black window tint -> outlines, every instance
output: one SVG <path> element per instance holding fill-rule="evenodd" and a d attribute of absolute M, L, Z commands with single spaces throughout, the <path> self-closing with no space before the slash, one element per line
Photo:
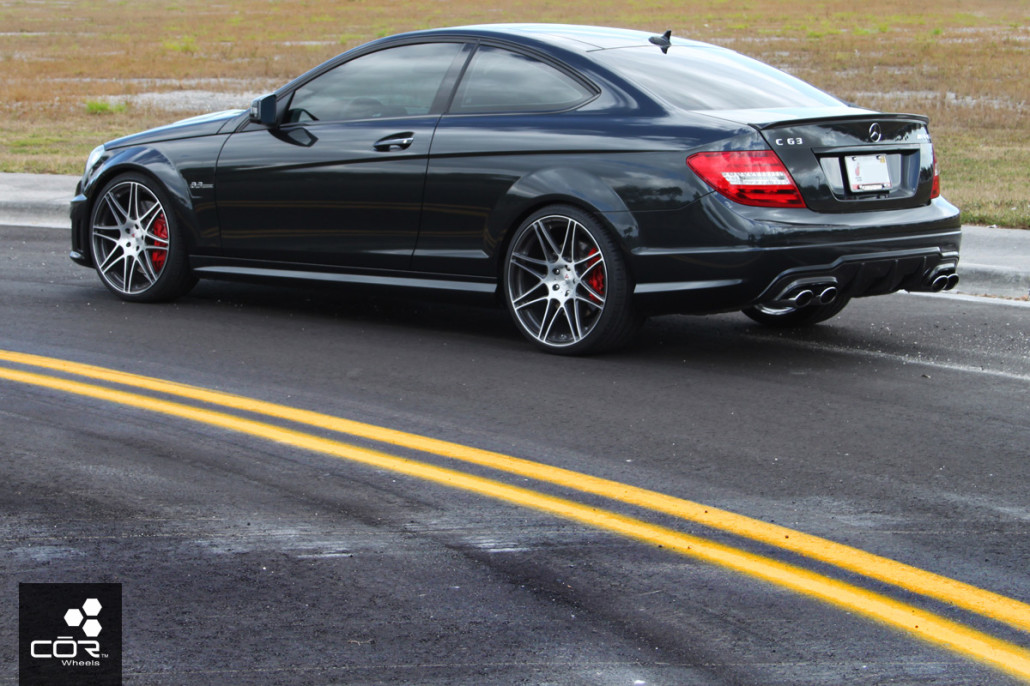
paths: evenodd
<path fill-rule="evenodd" d="M 714 48 L 678 47 L 674 45 L 666 54 L 655 48 L 626 48 L 594 52 L 599 61 L 634 84 L 679 107 L 690 110 L 709 110 L 825 106 L 839 106 L 841 101 L 796 78 L 767 65 L 729 50 Z"/>
<path fill-rule="evenodd" d="M 569 75 L 537 59 L 507 50 L 489 46 L 481 46 L 477 51 L 458 89 L 451 111 L 461 113 L 533 112 L 563 110 L 577 105 L 595 95 L 590 89 Z"/>
<path fill-rule="evenodd" d="M 313 120 L 334 121 L 417 115 L 422 115 L 429 112 L 442 82 L 461 47 L 459 43 L 407 45 L 383 50 L 353 59 L 314 79 L 297 90 L 292 99 L 286 120 L 292 122 Z"/>

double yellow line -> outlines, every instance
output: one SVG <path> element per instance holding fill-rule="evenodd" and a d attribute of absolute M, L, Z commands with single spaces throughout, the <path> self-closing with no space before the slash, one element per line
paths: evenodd
<path fill-rule="evenodd" d="M 719 565 L 870 618 L 1030 682 L 1030 650 L 913 606 L 807 569 L 617 513 L 453 469 L 446 468 L 224 412 L 84 382 L 1 366 L 0 378 L 115 403 L 185 419 L 473 492 L 520 506 L 533 508 Z M 157 393 L 335 432 L 493 469 L 668 515 L 768 545 L 945 603 L 1030 633 L 1030 604 L 838 543 L 701 504 L 625 484 L 506 455 L 300 409 L 201 388 L 58 359 L 0 350 L 0 361 Z"/>

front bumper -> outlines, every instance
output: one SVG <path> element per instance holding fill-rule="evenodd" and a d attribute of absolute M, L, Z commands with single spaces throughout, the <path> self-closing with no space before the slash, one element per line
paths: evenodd
<path fill-rule="evenodd" d="M 70 209 L 71 227 L 71 251 L 68 255 L 72 261 L 87 268 L 93 266 L 88 245 L 87 225 L 88 199 L 82 192 L 82 185 L 80 181 L 76 191 L 76 195 L 71 201 Z"/>

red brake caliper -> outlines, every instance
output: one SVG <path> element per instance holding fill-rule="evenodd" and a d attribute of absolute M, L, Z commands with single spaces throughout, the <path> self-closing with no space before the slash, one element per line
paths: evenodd
<path fill-rule="evenodd" d="M 152 227 L 153 234 L 165 244 L 158 246 L 163 250 L 153 250 L 151 253 L 151 262 L 156 273 L 161 271 L 166 260 L 169 234 L 165 215 L 162 213 L 157 216 Z"/>
<path fill-rule="evenodd" d="M 589 294 L 590 298 L 599 304 L 602 300 L 593 294 L 595 293 L 603 297 L 605 293 L 605 274 L 602 268 L 594 269 L 602 262 L 602 258 L 598 254 L 599 250 L 595 247 L 588 253 L 588 257 L 597 255 L 596 259 L 589 262 L 587 268 L 587 283 L 594 292 Z"/>

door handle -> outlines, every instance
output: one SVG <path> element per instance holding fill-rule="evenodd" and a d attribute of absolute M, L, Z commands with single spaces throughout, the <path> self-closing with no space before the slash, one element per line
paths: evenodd
<path fill-rule="evenodd" d="M 374 150 L 385 152 L 395 150 L 405 150 L 413 143 L 414 137 L 414 132 L 405 132 L 388 136 L 380 139 L 373 144 Z"/>

